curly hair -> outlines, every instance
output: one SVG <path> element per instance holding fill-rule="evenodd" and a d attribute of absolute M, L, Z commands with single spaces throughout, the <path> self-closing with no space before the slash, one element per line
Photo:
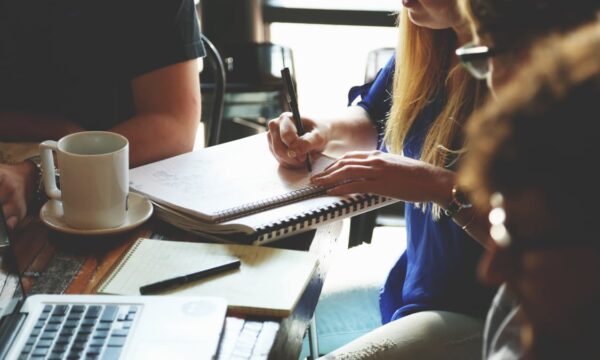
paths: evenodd
<path fill-rule="evenodd" d="M 491 40 L 496 48 L 516 50 L 527 46 L 534 40 L 555 32 L 562 33 L 573 29 L 582 24 L 595 20 L 600 9 L 600 2 L 596 1 L 582 0 L 567 1 L 563 0 L 460 0 L 460 6 L 467 17 L 471 19 L 475 31 L 480 38 Z"/>

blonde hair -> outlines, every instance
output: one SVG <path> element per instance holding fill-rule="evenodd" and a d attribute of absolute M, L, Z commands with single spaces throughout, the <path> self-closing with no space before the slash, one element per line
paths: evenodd
<path fill-rule="evenodd" d="M 399 15 L 400 31 L 392 98 L 392 106 L 384 137 L 387 147 L 394 153 L 401 153 L 408 132 L 423 109 L 438 96 L 445 96 L 445 103 L 441 112 L 433 122 L 425 138 L 420 159 L 435 166 L 448 167 L 453 165 L 463 145 L 463 124 L 480 100 L 481 94 L 485 86 L 471 76 L 457 64 L 451 64 L 458 38 L 452 29 L 434 30 L 415 25 L 409 19 L 406 10 Z M 439 206 L 433 205 L 434 217 L 438 218 L 440 211 Z"/>

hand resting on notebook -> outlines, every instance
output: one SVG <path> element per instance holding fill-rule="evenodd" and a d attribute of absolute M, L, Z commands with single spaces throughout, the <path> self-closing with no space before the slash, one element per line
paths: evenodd
<path fill-rule="evenodd" d="M 340 195 L 358 193 L 371 193 L 412 202 L 427 202 L 432 201 L 445 206 L 448 202 L 446 198 L 454 181 L 454 172 L 424 162 L 399 155 L 391 154 L 379 151 L 369 151 L 367 152 L 352 152 L 345 155 L 329 166 L 322 172 L 314 175 L 311 179 L 314 185 L 321 186 L 330 189 L 326 192 L 330 195 Z"/>

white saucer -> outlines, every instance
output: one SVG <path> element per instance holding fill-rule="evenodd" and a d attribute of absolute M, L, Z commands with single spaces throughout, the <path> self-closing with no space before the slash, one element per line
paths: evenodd
<path fill-rule="evenodd" d="M 62 202 L 55 200 L 50 200 L 44 204 L 40 210 L 40 218 L 47 226 L 57 231 L 73 234 L 84 235 L 102 235 L 120 233 L 134 228 L 140 225 L 148 219 L 153 214 L 153 207 L 151 202 L 146 198 L 139 194 L 130 192 L 128 200 L 128 209 L 124 223 L 118 227 L 102 229 L 83 229 L 73 228 L 66 224 L 63 218 L 63 211 Z"/>

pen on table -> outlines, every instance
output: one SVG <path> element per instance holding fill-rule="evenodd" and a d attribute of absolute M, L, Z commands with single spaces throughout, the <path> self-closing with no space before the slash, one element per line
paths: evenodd
<path fill-rule="evenodd" d="M 237 259 L 232 261 L 213 267 L 189 274 L 168 279 L 146 285 L 140 287 L 139 290 L 141 295 L 164 291 L 170 288 L 183 285 L 193 281 L 203 279 L 213 275 L 222 273 L 223 272 L 239 268 L 241 264 L 240 260 Z"/>
<path fill-rule="evenodd" d="M 287 92 L 287 99 L 294 118 L 297 130 L 298 135 L 302 136 L 305 132 L 300 116 L 297 99 L 297 95 L 292 81 L 290 73 L 289 68 L 286 67 L 281 70 L 282 77 L 284 80 Z M 310 155 L 310 153 L 306 153 L 306 167 L 309 172 L 312 172 L 312 165 Z"/>

